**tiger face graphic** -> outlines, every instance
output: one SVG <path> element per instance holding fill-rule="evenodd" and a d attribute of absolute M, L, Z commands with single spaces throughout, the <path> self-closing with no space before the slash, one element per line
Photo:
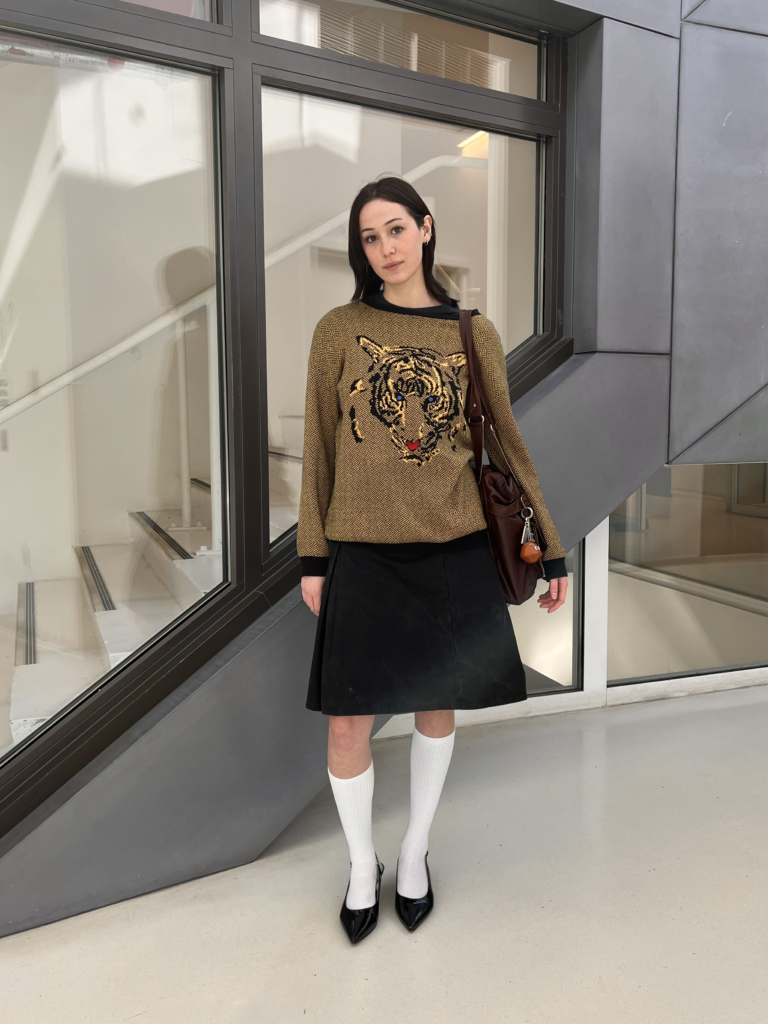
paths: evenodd
<path fill-rule="evenodd" d="M 390 437 L 403 462 L 422 466 L 440 452 L 439 443 L 444 436 L 455 450 L 454 440 L 459 430 L 465 427 L 462 416 L 462 392 L 458 374 L 467 361 L 463 351 L 444 356 L 430 348 L 411 348 L 383 346 L 364 336 L 357 336 L 357 343 L 372 359 L 368 377 L 355 381 L 350 390 L 351 395 L 367 393 L 371 414 L 389 429 Z M 352 432 L 356 441 L 362 441 L 363 437 L 354 407 L 349 410 Z"/>

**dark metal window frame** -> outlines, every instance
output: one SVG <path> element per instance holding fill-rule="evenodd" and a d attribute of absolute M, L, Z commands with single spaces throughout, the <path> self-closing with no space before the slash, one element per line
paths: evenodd
<path fill-rule="evenodd" d="M 463 125 L 545 140 L 544 332 L 520 346 L 508 359 L 510 380 L 522 392 L 553 367 L 553 352 L 561 345 L 565 158 L 565 46 L 561 37 L 547 35 L 547 100 L 529 100 L 273 39 L 258 34 L 258 0 L 218 0 L 216 23 L 179 16 L 119 0 L 0 0 L 0 31 L 33 35 L 65 43 L 186 67 L 212 75 L 218 108 L 220 316 L 222 344 L 222 445 L 228 507 L 229 581 L 30 737 L 13 748 L 0 764 L 0 835 L 7 832 L 300 581 L 294 533 L 270 549 L 268 530 L 268 491 L 265 287 L 259 106 L 262 83 Z M 510 26 L 485 24 L 490 29 L 511 35 Z"/>

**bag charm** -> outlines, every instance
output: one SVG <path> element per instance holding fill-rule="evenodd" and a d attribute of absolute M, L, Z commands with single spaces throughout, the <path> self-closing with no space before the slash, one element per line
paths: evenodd
<path fill-rule="evenodd" d="M 532 564 L 537 562 L 542 558 L 543 554 L 530 524 L 531 517 L 533 516 L 533 511 L 529 506 L 521 511 L 525 522 L 521 542 L 520 558 L 527 563 Z M 528 512 L 527 516 L 524 514 Z"/>

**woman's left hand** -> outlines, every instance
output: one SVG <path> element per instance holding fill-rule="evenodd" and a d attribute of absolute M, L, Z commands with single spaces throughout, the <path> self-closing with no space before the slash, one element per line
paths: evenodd
<path fill-rule="evenodd" d="M 568 584 L 567 576 L 554 579 L 549 582 L 549 589 L 538 597 L 538 602 L 540 607 L 546 610 L 548 614 L 555 611 L 561 607 L 564 603 Z"/>

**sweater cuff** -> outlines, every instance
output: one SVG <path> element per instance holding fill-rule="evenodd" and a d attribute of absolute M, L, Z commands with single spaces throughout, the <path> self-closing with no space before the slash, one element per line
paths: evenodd
<path fill-rule="evenodd" d="M 325 577 L 327 574 L 329 559 L 328 555 L 324 557 L 314 556 L 301 556 L 301 562 L 302 576 L 310 576 Z"/>
<path fill-rule="evenodd" d="M 565 558 L 555 558 L 543 562 L 545 577 L 547 581 L 558 578 L 565 577 L 568 575 L 565 562 Z"/>

